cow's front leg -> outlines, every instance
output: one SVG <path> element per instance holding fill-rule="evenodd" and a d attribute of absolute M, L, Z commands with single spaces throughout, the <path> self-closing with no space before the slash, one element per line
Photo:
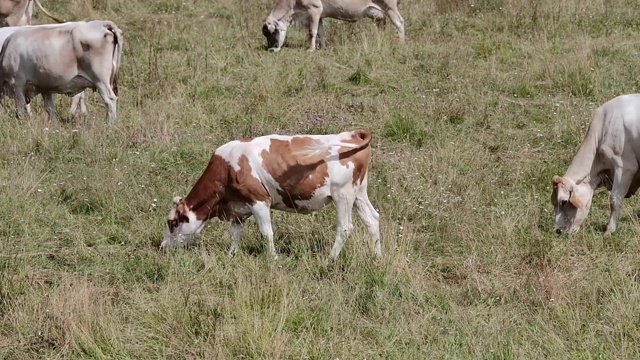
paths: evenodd
<path fill-rule="evenodd" d="M 259 229 L 262 234 L 267 240 L 268 249 L 270 253 L 274 259 L 279 259 L 274 245 L 274 238 L 270 215 L 270 204 L 266 202 L 258 202 L 251 207 L 252 214 L 255 218 L 258 225 Z"/>
<path fill-rule="evenodd" d="M 236 254 L 240 247 L 242 234 L 244 225 L 242 220 L 234 220 L 231 225 L 231 246 L 228 254 L 231 258 Z"/>
<path fill-rule="evenodd" d="M 51 121 L 58 121 L 58 119 L 57 115 L 55 111 L 55 104 L 53 98 L 53 94 L 48 92 L 43 92 L 42 95 L 43 96 L 45 109 L 47 112 Z"/>
<path fill-rule="evenodd" d="M 405 43 L 405 29 L 404 27 L 405 23 L 403 18 L 397 9 L 398 8 L 387 8 L 386 11 L 387 16 L 388 16 L 397 29 L 398 36 L 400 43 Z"/>
<path fill-rule="evenodd" d="M 16 107 L 16 111 L 18 119 L 24 119 L 25 115 L 30 109 L 27 109 L 27 105 L 25 96 L 24 91 L 24 89 L 16 87 L 14 90 L 14 99 Z"/>
<path fill-rule="evenodd" d="M 323 25 L 323 21 L 322 18 L 320 18 L 318 24 L 318 38 L 320 42 L 320 48 L 322 49 L 326 49 L 327 45 L 327 43 Z"/>
<path fill-rule="evenodd" d="M 631 167 L 615 169 L 612 189 L 610 195 L 610 206 L 611 212 L 605 235 L 611 235 L 617 229 L 617 221 L 622 205 L 623 200 L 637 171 L 637 166 L 631 165 Z"/>
<path fill-rule="evenodd" d="M 318 4 L 312 4 L 308 10 L 309 14 L 309 30 L 311 39 L 310 41 L 310 45 L 308 49 L 309 52 L 315 51 L 316 47 L 318 32 L 319 25 L 322 12 L 322 4 L 318 0 Z"/>

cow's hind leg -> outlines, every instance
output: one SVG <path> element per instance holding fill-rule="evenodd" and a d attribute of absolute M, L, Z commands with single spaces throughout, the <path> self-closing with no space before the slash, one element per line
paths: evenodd
<path fill-rule="evenodd" d="M 53 94 L 48 92 L 43 92 L 42 94 L 44 101 L 44 105 L 47 112 L 51 121 L 58 121 L 58 119 L 57 115 L 55 111 L 55 103 L 53 98 Z"/>
<path fill-rule="evenodd" d="M 275 248 L 274 241 L 274 236 L 271 221 L 270 204 L 266 202 L 258 202 L 251 207 L 252 213 L 258 225 L 259 229 L 262 234 L 267 240 L 268 250 L 275 260 L 278 258 Z"/>
<path fill-rule="evenodd" d="M 103 83 L 99 83 L 96 87 L 104 102 L 107 109 L 107 119 L 110 124 L 115 124 L 117 117 L 116 111 L 117 97 L 111 88 L 111 87 Z"/>
<path fill-rule="evenodd" d="M 634 178 L 637 171 L 637 165 L 633 164 L 625 165 L 627 167 L 619 167 L 614 170 L 614 176 L 612 188 L 610 195 L 610 206 L 611 212 L 605 235 L 610 235 L 616 230 L 618 217 L 621 209 L 623 200 Z"/>
<path fill-rule="evenodd" d="M 357 210 L 360 217 L 363 221 L 371 237 L 372 245 L 375 254 L 378 256 L 382 256 L 379 227 L 379 214 L 370 202 L 368 196 L 366 178 L 360 188 L 356 197 L 355 204 Z"/>
<path fill-rule="evenodd" d="M 337 229 L 336 238 L 330 254 L 330 259 L 336 259 L 339 255 L 343 247 L 345 242 L 353 230 L 352 215 L 352 211 L 356 195 L 353 188 L 348 187 L 336 191 L 332 191 L 331 195 L 336 207 L 336 215 Z"/>
<path fill-rule="evenodd" d="M 85 91 L 83 91 L 78 94 L 72 97 L 72 101 L 71 106 L 69 112 L 72 116 L 76 115 L 78 111 L 78 107 L 80 110 L 80 115 L 85 115 L 87 114 L 87 110 L 86 99 Z"/>

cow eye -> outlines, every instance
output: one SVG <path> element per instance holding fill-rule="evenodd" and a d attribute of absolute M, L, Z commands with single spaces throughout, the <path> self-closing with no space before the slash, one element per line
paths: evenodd
<path fill-rule="evenodd" d="M 170 231 L 171 232 L 172 232 L 177 228 L 178 224 L 179 224 L 178 219 L 170 219 L 172 220 L 167 220 L 167 225 Z"/>

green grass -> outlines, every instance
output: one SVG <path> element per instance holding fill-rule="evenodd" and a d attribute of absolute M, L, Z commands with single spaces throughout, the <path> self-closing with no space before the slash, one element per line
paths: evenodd
<path fill-rule="evenodd" d="M 602 237 L 609 210 L 606 191 L 597 192 L 587 226 L 574 237 L 555 237 L 550 200 L 551 177 L 563 173 L 583 138 L 595 107 L 616 95 L 640 91 L 637 1 L 465 0 L 401 1 L 400 10 L 406 19 L 407 45 L 399 45 L 391 23 L 382 32 L 369 20 L 354 24 L 325 21 L 329 49 L 307 54 L 307 35 L 300 29 L 291 30 L 287 48 L 277 54 L 266 53 L 261 26 L 274 1 L 217 1 L 47 0 L 45 6 L 65 19 L 112 19 L 124 30 L 126 43 L 121 76 L 118 126 L 109 130 L 99 95 L 90 93 L 90 116 L 64 123 L 48 123 L 39 97 L 33 107 L 35 116 L 19 123 L 11 111 L 0 113 L 0 358 L 5 359 L 192 359 L 196 358 L 251 359 L 409 359 L 632 359 L 640 357 L 640 284 L 638 199 L 626 199 L 616 235 Z M 197 246 L 169 254 L 157 252 L 172 197 L 188 193 L 216 147 L 232 139 L 275 133 L 333 133 L 365 126 L 374 133 L 369 193 L 372 202 L 380 211 L 384 258 L 376 261 L 367 245 L 367 233 L 359 220 L 337 263 L 325 262 L 334 239 L 335 211 L 331 206 L 312 216 L 272 213 L 280 261 L 271 261 L 253 221 L 247 226 L 240 253 L 231 260 L 226 255 L 230 242 L 229 225 L 212 220 Z M 56 96 L 59 113 L 65 114 L 71 99 Z M 38 10 L 35 23 L 47 22 Z"/>

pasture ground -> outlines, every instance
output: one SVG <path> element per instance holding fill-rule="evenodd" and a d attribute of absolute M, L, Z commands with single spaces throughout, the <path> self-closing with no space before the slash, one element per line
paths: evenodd
<path fill-rule="evenodd" d="M 609 211 L 607 191 L 598 191 L 587 226 L 574 237 L 554 235 L 550 197 L 552 176 L 563 174 L 585 133 L 595 107 L 616 95 L 640 91 L 640 2 L 633 0 L 540 0 L 402 0 L 400 10 L 407 22 L 407 46 L 398 46 L 393 25 L 380 32 L 371 20 L 354 24 L 326 21 L 330 50 L 306 53 L 306 33 L 293 28 L 286 48 L 279 54 L 267 54 L 260 26 L 273 4 L 273 0 L 231 1 L 46 0 L 49 10 L 68 19 L 112 19 L 125 31 L 126 47 L 120 80 L 119 125 L 110 130 L 104 120 L 105 111 L 98 95 L 91 92 L 89 117 L 55 124 L 46 120 L 40 97 L 34 106 L 35 117 L 19 123 L 10 111 L 0 115 L 0 359 L 72 358 L 379 359 L 640 359 L 640 281 L 638 199 L 626 199 L 617 234 L 602 237 Z M 271 262 L 253 220 L 247 227 L 240 253 L 228 259 L 229 226 L 213 220 L 196 247 L 165 255 L 157 252 L 172 197 L 187 194 L 217 146 L 235 138 L 274 133 L 333 133 L 364 126 L 374 133 L 369 198 L 380 211 L 384 259 L 376 261 L 367 245 L 368 238 L 359 218 L 338 262 L 325 262 L 334 239 L 335 213 L 331 206 L 314 216 L 272 213 L 280 261 Z M 56 97 L 59 114 L 66 114 L 71 99 Z M 49 22 L 38 10 L 35 23 Z"/>

